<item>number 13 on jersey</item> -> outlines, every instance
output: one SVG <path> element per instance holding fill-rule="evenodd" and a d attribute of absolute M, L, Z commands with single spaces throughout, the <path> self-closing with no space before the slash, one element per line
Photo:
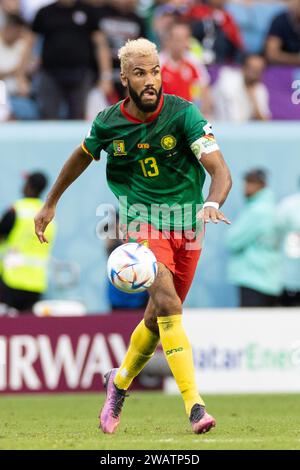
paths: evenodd
<path fill-rule="evenodd" d="M 146 177 L 154 177 L 159 175 L 159 171 L 157 163 L 155 157 L 149 157 L 138 161 L 141 166 L 143 174 Z"/>

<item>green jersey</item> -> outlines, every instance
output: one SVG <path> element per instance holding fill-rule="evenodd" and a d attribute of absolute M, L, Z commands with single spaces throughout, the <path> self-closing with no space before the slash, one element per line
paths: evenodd
<path fill-rule="evenodd" d="M 141 121 L 128 114 L 125 107 L 126 100 L 109 107 L 99 113 L 82 145 L 83 149 L 96 160 L 100 159 L 101 149 L 107 153 L 107 177 L 108 185 L 119 200 L 121 212 L 126 210 L 128 222 L 137 219 L 148 222 L 160 229 L 175 230 L 193 228 L 196 222 L 196 213 L 203 201 L 202 190 L 205 178 L 205 171 L 200 161 L 202 152 L 210 153 L 218 148 L 211 131 L 211 126 L 204 118 L 195 105 L 174 95 L 164 94 L 161 98 L 157 111 L 146 121 Z"/>

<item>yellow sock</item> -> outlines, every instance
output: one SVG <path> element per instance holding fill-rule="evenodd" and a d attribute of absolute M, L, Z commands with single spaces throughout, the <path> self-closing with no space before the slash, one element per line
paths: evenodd
<path fill-rule="evenodd" d="M 159 340 L 159 336 L 146 327 L 143 319 L 133 332 L 131 337 L 130 344 L 125 357 L 114 380 L 115 385 L 122 390 L 127 390 L 135 377 L 136 377 L 153 355 L 158 344 Z"/>
<path fill-rule="evenodd" d="M 159 328 L 161 342 L 166 358 L 184 401 L 186 411 L 189 417 L 192 408 L 195 403 L 198 403 L 205 406 L 204 402 L 198 392 L 195 377 L 192 350 L 191 346 L 183 327 L 182 322 L 182 314 L 163 317 L 158 317 L 157 320 Z"/>

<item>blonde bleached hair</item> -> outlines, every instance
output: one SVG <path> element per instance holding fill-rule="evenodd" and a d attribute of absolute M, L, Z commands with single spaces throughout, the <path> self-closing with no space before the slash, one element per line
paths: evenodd
<path fill-rule="evenodd" d="M 121 74 L 127 71 L 129 61 L 132 56 L 136 56 L 143 57 L 151 55 L 149 54 L 154 54 L 158 55 L 157 47 L 154 43 L 144 38 L 139 38 L 135 40 L 128 40 L 124 46 L 120 48 L 118 52 L 118 56 L 120 60 L 121 70 Z"/>

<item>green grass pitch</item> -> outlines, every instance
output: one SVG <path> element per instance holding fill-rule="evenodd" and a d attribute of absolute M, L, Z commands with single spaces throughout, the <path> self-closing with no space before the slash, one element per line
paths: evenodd
<path fill-rule="evenodd" d="M 162 450 L 249 449 L 300 449 L 300 395 L 242 395 L 210 396 L 206 397 L 207 409 L 217 418 L 217 428 L 205 435 L 196 435 L 192 433 L 179 396 L 168 396 L 161 393 L 134 393 L 126 400 L 121 425 L 116 435 L 104 435 L 97 428 L 97 414 L 104 395 L 88 394 L 45 396 L 2 396 L 0 400 L 0 449 L 92 449 L 105 450 L 158 449 Z"/>

